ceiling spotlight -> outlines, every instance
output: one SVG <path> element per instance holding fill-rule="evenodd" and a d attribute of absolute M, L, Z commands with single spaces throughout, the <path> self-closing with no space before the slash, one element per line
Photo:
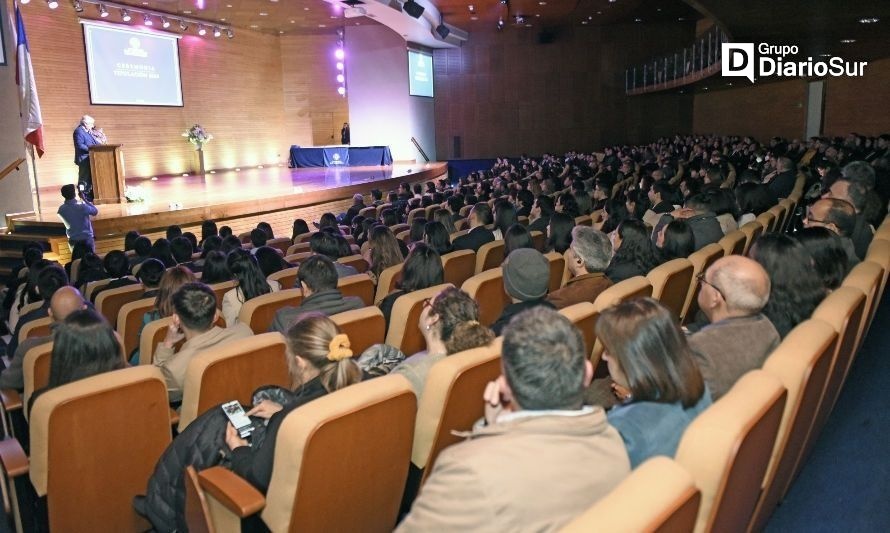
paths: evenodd
<path fill-rule="evenodd" d="M 125 22 L 129 22 L 131 19 L 131 17 L 128 10 L 126 9 L 121 9 L 121 19 Z"/>
<path fill-rule="evenodd" d="M 876 17 L 865 17 L 867 18 L 863 18 L 859 19 L 859 22 L 863 24 L 873 24 L 879 22 L 880 19 Z"/>
<path fill-rule="evenodd" d="M 107 18 L 109 15 L 107 9 L 104 4 L 98 4 L 97 7 L 98 12 L 100 17 L 103 18 Z"/>
<path fill-rule="evenodd" d="M 202 36 L 206 35 L 207 31 L 205 27 L 203 25 L 199 25 L 198 28 L 198 35 Z"/>
<path fill-rule="evenodd" d="M 336 69 L 340 71 L 342 71 L 344 68 L 344 64 L 341 62 L 337 62 L 336 65 Z"/>
<path fill-rule="evenodd" d="M 162 27 L 165 28 L 165 29 L 170 27 L 170 20 L 163 16 L 160 18 Z"/>
<path fill-rule="evenodd" d="M 144 14 L 143 17 L 144 25 L 147 26 L 152 26 L 153 22 L 149 14 Z"/>
<path fill-rule="evenodd" d="M 498 22 L 496 27 L 499 31 L 503 29 L 505 24 L 503 18 L 499 18 Z"/>
<path fill-rule="evenodd" d="M 189 26 L 185 20 L 180 20 L 179 22 L 179 26 L 181 31 L 187 31 Z"/>
<path fill-rule="evenodd" d="M 234 37 L 234 33 L 232 29 L 227 29 L 226 32 L 227 38 L 231 39 Z"/>
<path fill-rule="evenodd" d="M 346 89 L 344 86 L 340 86 L 337 90 L 338 94 L 342 95 L 340 96 L 345 96 L 346 94 Z"/>
<path fill-rule="evenodd" d="M 26 4 L 27 4 L 31 1 L 29 0 L 20 0 L 20 2 L 19 3 L 23 5 Z"/>
<path fill-rule="evenodd" d="M 516 15 L 515 18 L 515 22 L 517 25 L 521 25 L 525 23 L 525 17 L 522 15 Z"/>
<path fill-rule="evenodd" d="M 445 25 L 444 21 L 437 26 L 435 30 L 438 35 L 443 39 L 447 38 L 450 33 L 450 29 Z"/>
<path fill-rule="evenodd" d="M 213 34 L 214 37 L 217 38 L 221 36 L 222 35 L 221 31 L 218 27 L 214 27 Z"/>
<path fill-rule="evenodd" d="M 58 8 L 59 4 L 58 1 L 54 0 L 47 0 L 47 4 L 49 8 L 50 9 L 54 9 Z"/>
<path fill-rule="evenodd" d="M 507 5 L 508 4 L 508 0 L 500 0 L 500 3 L 504 5 Z"/>
<path fill-rule="evenodd" d="M 856 40 L 854 39 L 843 39 L 839 41 L 844 44 L 851 44 L 856 42 Z"/>
<path fill-rule="evenodd" d="M 336 48 L 334 56 L 335 54 L 336 59 L 341 60 L 343 59 L 345 54 L 342 48 Z"/>
<path fill-rule="evenodd" d="M 336 77 L 337 82 L 342 84 L 345 80 L 345 78 L 343 74 L 338 74 Z"/>
<path fill-rule="evenodd" d="M 72 0 L 72 4 L 76 12 L 79 13 L 83 12 L 83 8 L 82 4 L 80 0 Z"/>
<path fill-rule="evenodd" d="M 468 5 L 468 9 L 470 13 L 475 13 L 475 7 L 473 4 L 469 4 L 471 5 Z"/>
<path fill-rule="evenodd" d="M 408 13 L 411 17 L 416 18 L 420 18 L 426 9 L 414 0 L 407 0 L 403 5 L 403 10 Z"/>

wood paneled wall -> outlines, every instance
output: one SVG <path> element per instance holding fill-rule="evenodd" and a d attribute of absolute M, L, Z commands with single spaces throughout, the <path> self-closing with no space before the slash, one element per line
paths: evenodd
<path fill-rule="evenodd" d="M 693 128 L 695 133 L 714 133 L 731 135 L 750 135 L 763 142 L 774 136 L 780 136 L 788 138 L 800 138 L 805 134 L 806 114 L 806 81 L 793 79 L 701 93 L 695 94 Z"/>
<path fill-rule="evenodd" d="M 890 104 L 887 96 L 890 91 L 890 58 L 868 63 L 864 77 L 858 78 L 828 78 L 826 85 L 826 92 L 823 131 L 826 135 L 841 136 L 854 132 L 866 135 L 877 135 L 890 132 Z"/>
<path fill-rule="evenodd" d="M 459 49 L 436 50 L 434 57 L 436 96 L 435 102 L 437 151 L 440 159 L 455 157 L 454 137 L 460 137 L 462 158 L 565 151 L 570 149 L 599 150 L 604 143 L 639 141 L 691 128 L 691 96 L 676 93 L 633 97 L 625 96 L 625 68 L 647 60 L 656 54 L 667 52 L 674 43 L 691 42 L 695 28 L 693 22 L 659 25 L 642 24 L 559 29 L 554 43 L 540 45 L 536 29 L 510 28 L 502 32 L 476 33 Z"/>

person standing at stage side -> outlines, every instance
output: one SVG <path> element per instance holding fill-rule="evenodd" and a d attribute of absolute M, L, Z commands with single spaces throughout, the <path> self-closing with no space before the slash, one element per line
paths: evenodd
<path fill-rule="evenodd" d="M 346 145 L 350 145 L 350 129 L 348 123 L 344 123 L 341 132 L 341 144 Z"/>
<path fill-rule="evenodd" d="M 94 250 L 94 235 L 90 217 L 98 215 L 98 210 L 84 195 L 80 203 L 76 198 L 76 190 L 74 185 L 68 184 L 60 189 L 65 202 L 59 207 L 57 212 L 64 223 L 70 247 L 72 251 L 77 243 L 84 243 L 90 250 Z"/>
<path fill-rule="evenodd" d="M 90 115 L 84 115 L 81 119 L 79 124 L 73 133 L 73 137 L 75 156 L 74 162 L 79 167 L 78 176 L 78 188 L 85 200 L 92 201 L 93 199 L 92 180 L 89 155 L 89 147 L 102 144 L 101 138 L 104 138 L 104 134 L 94 133 L 95 120 Z"/>

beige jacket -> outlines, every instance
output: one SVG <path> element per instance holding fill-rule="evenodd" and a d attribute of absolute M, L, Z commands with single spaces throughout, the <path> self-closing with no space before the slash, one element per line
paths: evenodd
<path fill-rule="evenodd" d="M 397 529 L 401 533 L 418 531 L 493 532 L 529 531 L 540 532 L 556 530 L 612 490 L 630 471 L 629 460 L 622 440 L 617 431 L 609 424 L 601 407 L 589 407 L 583 411 L 521 412 L 490 426 L 474 429 L 467 441 L 447 448 L 438 458 L 431 475 L 423 487 L 409 514 Z"/>
<path fill-rule="evenodd" d="M 172 348 L 168 348 L 162 343 L 157 346 L 154 356 L 154 364 L 159 367 L 164 375 L 171 401 L 179 401 L 182 396 L 182 389 L 188 365 L 190 361 L 194 356 L 202 351 L 227 342 L 252 336 L 253 332 L 248 326 L 240 322 L 236 322 L 232 327 L 222 328 L 216 326 L 184 343 L 179 351 L 175 353 Z"/>

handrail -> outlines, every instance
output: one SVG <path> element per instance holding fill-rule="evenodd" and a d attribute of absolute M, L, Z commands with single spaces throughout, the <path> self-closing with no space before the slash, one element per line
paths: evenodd
<path fill-rule="evenodd" d="M 4 179 L 3 178 L 14 170 L 19 170 L 20 165 L 25 162 L 25 158 L 20 158 L 15 161 L 9 165 L 4 168 L 0 173 L 0 180 Z"/>
<path fill-rule="evenodd" d="M 411 141 L 419 152 L 420 152 L 425 161 L 428 162 L 431 160 L 429 158 L 415 137 L 411 136 Z"/>

